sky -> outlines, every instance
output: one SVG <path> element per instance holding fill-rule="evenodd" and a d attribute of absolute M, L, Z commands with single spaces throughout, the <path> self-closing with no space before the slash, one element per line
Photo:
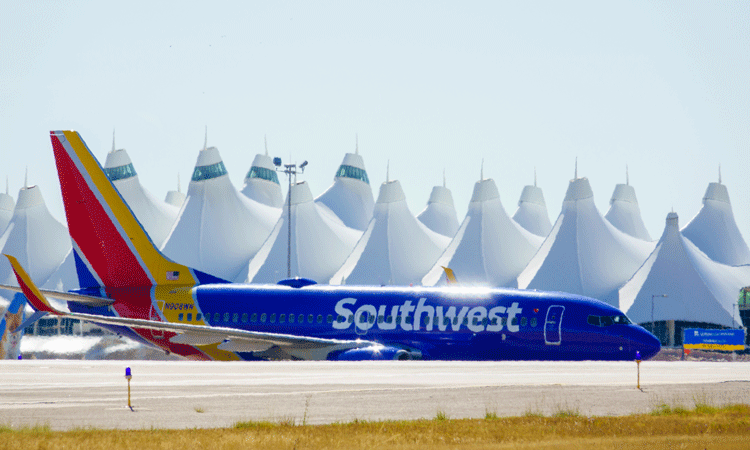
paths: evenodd
<path fill-rule="evenodd" d="M 433 186 L 447 180 L 461 221 L 480 173 L 496 181 L 505 210 L 512 216 L 524 185 L 536 183 L 543 189 L 551 221 L 556 220 L 573 171 L 590 179 L 597 207 L 604 216 L 616 183 L 625 183 L 626 166 L 637 194 L 644 222 L 653 239 L 661 236 L 668 211 L 678 212 L 682 228 L 699 210 L 707 185 L 720 179 L 728 188 L 737 224 L 747 242 L 750 231 L 750 2 L 663 1 L 659 2 L 505 1 L 380 1 L 184 2 L 0 1 L 0 179 L 8 177 L 9 193 L 16 199 L 28 168 L 28 185 L 39 185 L 52 214 L 62 221 L 64 217 L 48 131 L 75 128 L 103 164 L 116 132 L 116 147 L 127 149 L 144 186 L 160 199 L 177 186 L 178 173 L 185 192 L 207 129 L 208 145 L 218 147 L 235 187 L 239 189 L 256 153 L 263 153 L 265 137 L 270 155 L 294 162 L 309 161 L 304 177 L 316 197 L 329 187 L 345 153 L 354 151 L 356 139 L 376 197 L 386 175 L 401 182 L 413 215 L 423 210 Z"/>

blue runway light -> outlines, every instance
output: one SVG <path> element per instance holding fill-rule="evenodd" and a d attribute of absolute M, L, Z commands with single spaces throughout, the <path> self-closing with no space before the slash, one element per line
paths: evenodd
<path fill-rule="evenodd" d="M 131 369 L 130 367 L 126 367 L 125 371 L 125 375 L 126 377 L 130 377 L 132 376 Z"/>

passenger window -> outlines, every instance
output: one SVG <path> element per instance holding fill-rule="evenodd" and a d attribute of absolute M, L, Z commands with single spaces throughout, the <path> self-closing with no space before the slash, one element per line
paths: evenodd
<path fill-rule="evenodd" d="M 406 318 L 406 323 L 408 324 L 412 324 L 413 320 L 413 316 L 409 315 Z"/>
<path fill-rule="evenodd" d="M 309 314 L 307 318 L 308 323 L 312 324 L 314 319 L 314 318 L 313 314 Z"/>
<path fill-rule="evenodd" d="M 454 325 L 458 324 L 458 318 L 457 316 L 453 318 L 453 325 Z"/>
<path fill-rule="evenodd" d="M 201 321 L 202 318 L 202 314 L 201 313 L 197 313 L 196 316 L 196 321 Z"/>
<path fill-rule="evenodd" d="M 448 317 L 444 317 L 443 321 L 445 326 L 448 326 L 450 323 L 450 318 Z"/>
<path fill-rule="evenodd" d="M 512 322 L 511 320 L 511 325 L 516 326 L 514 325 L 518 325 L 518 319 L 517 317 L 513 317 Z"/>
<path fill-rule="evenodd" d="M 178 317 L 178 321 L 183 321 L 183 313 L 179 313 Z"/>
<path fill-rule="evenodd" d="M 329 323 L 329 324 L 333 322 L 333 317 L 330 313 L 328 316 L 327 314 L 327 323 Z"/>
<path fill-rule="evenodd" d="M 286 321 L 286 314 L 280 314 L 279 319 L 279 323 L 285 323 Z"/>
<path fill-rule="evenodd" d="M 317 320 L 316 320 L 318 324 L 321 324 L 323 321 L 323 316 L 319 314 L 317 317 Z"/>
<path fill-rule="evenodd" d="M 295 315 L 293 314 L 289 314 L 289 323 L 294 323 L 295 321 Z"/>
<path fill-rule="evenodd" d="M 192 321 L 192 313 L 187 313 L 187 319 L 185 319 L 189 322 Z"/>
<path fill-rule="evenodd" d="M 304 324 L 304 314 L 299 314 L 298 319 L 298 323 L 302 324 L 303 322 Z"/>
<path fill-rule="evenodd" d="M 488 322 L 488 320 L 489 319 L 486 318 L 482 319 L 482 324 L 483 326 L 487 326 Z"/>
<path fill-rule="evenodd" d="M 242 324 L 243 323 L 247 323 L 248 321 L 248 315 L 247 313 L 243 313 L 241 317 Z"/>
<path fill-rule="evenodd" d="M 378 323 L 380 324 L 384 322 L 384 316 L 380 315 L 378 317 Z"/>
<path fill-rule="evenodd" d="M 422 321 L 423 325 L 426 326 L 428 325 L 430 321 L 430 317 L 425 315 Z"/>
<path fill-rule="evenodd" d="M 262 313 L 260 317 L 260 321 L 263 323 L 265 323 L 267 319 L 267 317 L 266 313 Z"/>
<path fill-rule="evenodd" d="M 472 320 L 472 325 L 478 325 L 478 318 L 474 317 Z"/>
<path fill-rule="evenodd" d="M 532 317 L 530 323 L 531 327 L 536 327 L 537 323 L 537 319 L 536 317 Z"/>
<path fill-rule="evenodd" d="M 346 321 L 346 318 L 344 316 L 340 315 L 337 318 L 337 322 L 340 323 L 342 323 Z"/>
<path fill-rule="evenodd" d="M 223 322 L 228 323 L 230 318 L 230 314 L 228 313 L 224 313 L 223 320 Z"/>
<path fill-rule="evenodd" d="M 495 317 L 490 321 L 491 325 L 497 325 L 497 317 Z"/>
<path fill-rule="evenodd" d="M 468 325 L 468 318 L 466 317 L 465 316 L 463 320 L 463 324 L 464 326 Z"/>
<path fill-rule="evenodd" d="M 521 320 L 521 326 L 526 328 L 528 320 L 526 317 L 522 317 Z"/>
<path fill-rule="evenodd" d="M 359 322 L 361 323 L 365 323 L 367 320 L 367 318 L 365 314 L 361 314 L 360 317 L 360 318 Z"/>
<path fill-rule="evenodd" d="M 214 313 L 213 318 L 213 322 L 219 322 L 219 315 L 220 317 L 219 313 Z"/>
<path fill-rule="evenodd" d="M 349 315 L 348 317 L 348 321 L 349 323 L 353 323 L 353 319 L 354 317 L 353 315 Z"/>
<path fill-rule="evenodd" d="M 257 313 L 253 313 L 250 319 L 252 323 L 256 323 L 257 321 L 258 316 Z"/>
<path fill-rule="evenodd" d="M 239 315 L 238 313 L 234 313 L 232 319 L 232 320 L 234 323 L 238 323 L 239 319 Z"/>
<path fill-rule="evenodd" d="M 375 316 L 374 315 L 370 315 L 368 319 L 368 322 L 372 324 L 375 320 Z"/>
<path fill-rule="evenodd" d="M 270 315 L 270 321 L 271 323 L 275 323 L 276 321 L 276 314 L 274 313 Z"/>

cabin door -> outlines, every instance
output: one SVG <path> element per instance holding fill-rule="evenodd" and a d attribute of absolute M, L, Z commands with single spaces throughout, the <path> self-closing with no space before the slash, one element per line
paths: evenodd
<path fill-rule="evenodd" d="M 546 315 L 544 331 L 545 340 L 545 344 L 550 345 L 561 345 L 561 326 L 564 310 L 564 306 L 554 305 L 549 307 Z"/>

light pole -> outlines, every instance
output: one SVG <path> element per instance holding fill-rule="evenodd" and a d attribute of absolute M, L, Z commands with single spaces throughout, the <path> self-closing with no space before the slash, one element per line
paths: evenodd
<path fill-rule="evenodd" d="M 280 157 L 274 157 L 273 162 L 276 167 L 276 171 L 287 174 L 288 178 L 288 215 L 287 219 L 288 225 L 288 240 L 287 263 L 287 279 L 291 279 L 291 199 L 292 175 L 294 175 L 296 185 L 296 175 L 304 173 L 304 170 L 308 163 L 308 161 L 304 161 L 298 168 L 296 164 L 288 164 L 284 165 L 282 170 L 282 161 Z"/>
<path fill-rule="evenodd" d="M 654 315 L 654 298 L 657 297 L 662 297 L 664 298 L 669 297 L 665 294 L 655 294 L 650 297 L 652 298 L 651 305 L 651 332 L 653 335 L 655 330 Z"/>

